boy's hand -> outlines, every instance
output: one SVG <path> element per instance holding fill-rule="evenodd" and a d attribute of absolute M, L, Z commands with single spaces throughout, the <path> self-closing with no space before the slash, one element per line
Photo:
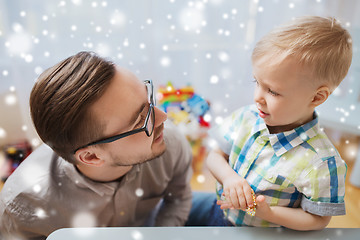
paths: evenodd
<path fill-rule="evenodd" d="M 270 207 L 265 200 L 265 197 L 262 195 L 260 195 L 256 197 L 256 212 L 255 216 L 256 216 L 263 219 L 266 218 L 267 218 L 271 215 L 271 211 L 272 211 Z M 235 209 L 235 208 L 232 203 L 226 200 L 218 200 L 217 203 L 220 207 L 222 209 Z M 245 210 L 243 209 L 242 209 L 240 210 Z"/>
<path fill-rule="evenodd" d="M 267 202 L 265 201 L 265 197 L 262 195 L 260 195 L 256 197 L 256 205 L 257 203 L 256 210 L 256 216 L 263 219 L 268 219 L 268 216 L 270 216 L 272 210 L 271 209 Z"/>
<path fill-rule="evenodd" d="M 252 190 L 250 186 L 245 179 L 236 174 L 237 175 L 232 175 L 226 178 L 223 182 L 223 194 L 221 194 L 225 197 L 225 201 L 220 200 L 217 204 L 220 205 L 220 209 L 232 208 L 244 210 L 248 207 L 252 207 L 253 205 Z"/>

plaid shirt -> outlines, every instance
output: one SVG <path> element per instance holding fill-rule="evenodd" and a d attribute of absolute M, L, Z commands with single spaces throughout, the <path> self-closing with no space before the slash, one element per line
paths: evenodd
<path fill-rule="evenodd" d="M 255 105 L 251 105 L 238 110 L 225 120 L 223 124 L 210 131 L 210 135 L 217 140 L 220 148 L 229 155 L 229 164 L 239 175 L 245 178 L 254 191 L 256 195 L 264 195 L 268 204 L 272 206 L 282 206 L 295 208 L 300 206 L 303 210 L 321 216 L 345 215 L 344 195 L 345 191 L 345 179 L 347 167 L 335 148 L 319 126 L 317 116 L 314 112 L 314 120 L 290 131 L 274 134 L 270 134 L 263 119 L 259 115 Z M 225 214 L 232 223 L 238 226 L 244 225 L 269 227 L 278 226 L 256 217 L 251 216 L 240 210 L 225 210 Z M 217 194 L 220 199 L 223 186 L 217 183 Z"/>

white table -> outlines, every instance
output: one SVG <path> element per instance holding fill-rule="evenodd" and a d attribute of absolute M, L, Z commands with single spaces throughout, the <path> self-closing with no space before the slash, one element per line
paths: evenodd
<path fill-rule="evenodd" d="M 252 239 L 259 240 L 265 239 L 274 240 L 283 240 L 302 239 L 345 240 L 360 239 L 360 228 L 327 228 L 320 231 L 313 231 L 303 232 L 291 230 L 283 228 L 266 228 L 244 227 L 142 227 L 138 228 L 124 227 L 112 228 L 66 228 L 57 230 L 48 236 L 47 240 L 133 240 L 217 240 L 248 240 Z"/>

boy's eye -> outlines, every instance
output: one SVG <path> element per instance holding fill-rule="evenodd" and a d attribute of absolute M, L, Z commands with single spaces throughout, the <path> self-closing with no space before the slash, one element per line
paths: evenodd
<path fill-rule="evenodd" d="M 275 96 L 279 96 L 279 94 L 275 92 L 270 89 L 268 89 L 268 91 L 271 95 Z"/>
<path fill-rule="evenodd" d="M 268 92 L 273 96 L 278 96 L 281 94 L 277 94 L 279 93 L 273 91 L 270 89 L 268 89 Z M 259 83 L 254 77 L 253 82 L 256 83 L 258 86 L 259 84 Z"/>

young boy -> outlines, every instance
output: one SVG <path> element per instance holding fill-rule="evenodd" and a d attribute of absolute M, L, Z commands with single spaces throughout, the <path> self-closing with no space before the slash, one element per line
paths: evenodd
<path fill-rule="evenodd" d="M 300 17 L 285 25 L 278 27 L 262 38 L 255 46 L 252 57 L 254 81 L 256 85 L 254 96 L 255 104 L 237 110 L 217 128 L 212 130 L 211 134 L 218 142 L 219 149 L 211 150 L 207 160 L 208 168 L 218 181 L 217 191 L 218 199 L 217 203 L 223 210 L 229 224 L 267 227 L 280 226 L 298 230 L 306 230 L 321 229 L 327 226 L 332 216 L 345 214 L 345 206 L 344 202 L 346 165 L 330 141 L 320 128 L 315 108 L 324 102 L 345 77 L 351 64 L 352 54 L 351 35 L 333 18 L 314 17 Z M 255 216 L 246 213 L 247 208 L 252 209 Z"/>

